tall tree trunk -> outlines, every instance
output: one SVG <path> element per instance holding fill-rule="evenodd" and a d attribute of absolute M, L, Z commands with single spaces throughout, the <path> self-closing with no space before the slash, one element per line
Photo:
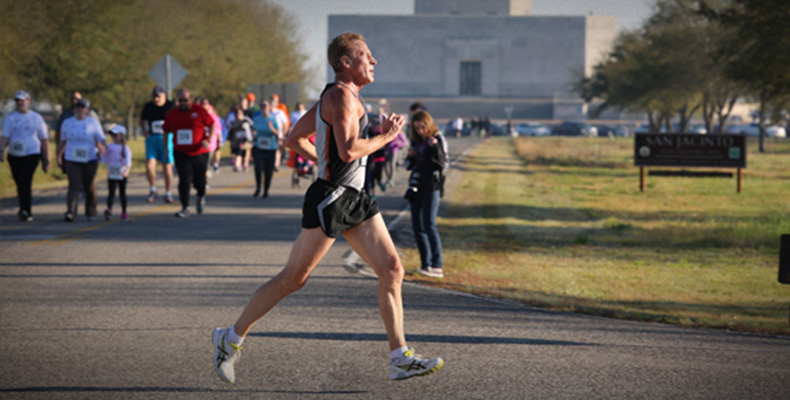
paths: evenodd
<path fill-rule="evenodd" d="M 766 90 L 764 87 L 760 95 L 759 123 L 759 152 L 764 154 L 765 150 L 764 146 L 765 128 L 765 124 L 766 94 Z"/>

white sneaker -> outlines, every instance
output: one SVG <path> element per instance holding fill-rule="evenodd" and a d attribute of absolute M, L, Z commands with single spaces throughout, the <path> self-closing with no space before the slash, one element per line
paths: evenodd
<path fill-rule="evenodd" d="M 437 371 L 443 367 L 444 362 L 441 358 L 427 359 L 423 359 L 421 355 L 414 354 L 413 350 L 409 349 L 405 354 L 405 360 L 401 363 L 398 364 L 390 363 L 390 380 L 398 380 L 407 379 L 414 376 L 421 376 L 430 374 Z"/>
<path fill-rule="evenodd" d="M 423 275 L 430 277 L 437 278 L 442 278 L 444 277 L 443 270 L 442 268 L 437 268 L 429 267 L 427 268 L 420 268 L 418 272 Z"/>
<path fill-rule="evenodd" d="M 213 331 L 212 340 L 215 348 L 214 363 L 216 371 L 220 378 L 224 381 L 229 383 L 233 383 L 235 379 L 235 364 L 240 358 L 242 347 L 234 344 L 226 340 L 230 328 L 217 328 Z"/>

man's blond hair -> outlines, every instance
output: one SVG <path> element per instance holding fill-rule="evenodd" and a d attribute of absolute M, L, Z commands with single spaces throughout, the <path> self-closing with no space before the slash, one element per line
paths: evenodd
<path fill-rule="evenodd" d="M 350 53 L 354 41 L 359 40 L 364 42 L 365 38 L 359 33 L 348 32 L 335 37 L 328 46 L 328 60 L 330 65 L 336 73 L 338 72 L 342 72 L 342 65 L 341 60 L 342 56 L 353 57 Z"/>

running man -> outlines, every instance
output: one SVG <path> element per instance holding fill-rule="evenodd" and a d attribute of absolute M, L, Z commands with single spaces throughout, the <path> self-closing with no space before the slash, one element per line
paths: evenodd
<path fill-rule="evenodd" d="M 391 237 L 376 204 L 363 190 L 367 156 L 395 138 L 405 124 L 402 116 L 386 115 L 382 122 L 382 135 L 369 139 L 364 136 L 367 118 L 362 98 L 358 93 L 363 86 L 373 82 L 375 61 L 361 34 L 347 33 L 334 38 L 328 48 L 328 59 L 336 74 L 334 82 L 327 85 L 317 103 L 299 121 L 287 139 L 287 145 L 306 158 L 318 163 L 319 176 L 306 193 L 303 207 L 302 230 L 296 240 L 284 269 L 256 291 L 234 326 L 214 329 L 212 338 L 215 349 L 214 364 L 219 377 L 226 382 L 235 381 L 235 364 L 239 359 L 243 341 L 254 325 L 283 298 L 303 287 L 312 271 L 341 233 L 351 246 L 373 269 L 379 277 L 379 307 L 387 335 L 391 353 L 390 378 L 394 380 L 429 374 L 441 368 L 444 363 L 441 358 L 423 359 L 407 347 L 403 327 L 403 306 L 401 292 L 404 270 Z M 308 140 L 316 134 L 315 146 Z"/>

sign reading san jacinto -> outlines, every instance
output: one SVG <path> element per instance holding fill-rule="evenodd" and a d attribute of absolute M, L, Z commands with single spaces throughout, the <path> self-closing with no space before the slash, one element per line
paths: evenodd
<path fill-rule="evenodd" d="M 681 166 L 746 168 L 746 141 L 744 135 L 716 134 L 709 135 L 689 134 L 635 134 L 635 153 L 634 160 L 636 166 Z"/>
<path fill-rule="evenodd" d="M 746 167 L 746 137 L 742 135 L 720 134 L 703 135 L 693 134 L 640 133 L 635 135 L 634 148 L 634 164 L 640 167 L 640 189 L 644 191 L 644 167 L 702 167 L 725 168 L 737 168 L 738 178 L 738 192 L 741 192 L 741 169 Z"/>

